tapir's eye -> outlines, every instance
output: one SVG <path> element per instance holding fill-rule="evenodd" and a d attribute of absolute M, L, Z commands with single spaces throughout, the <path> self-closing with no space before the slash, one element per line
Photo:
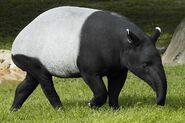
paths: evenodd
<path fill-rule="evenodd" d="M 152 62 L 148 61 L 150 62 L 144 62 L 143 64 L 143 68 L 146 68 L 151 66 L 152 64 Z"/>
<path fill-rule="evenodd" d="M 145 73 L 148 73 L 150 71 L 150 67 L 152 64 L 152 62 L 144 62 L 143 65 L 143 69 Z"/>

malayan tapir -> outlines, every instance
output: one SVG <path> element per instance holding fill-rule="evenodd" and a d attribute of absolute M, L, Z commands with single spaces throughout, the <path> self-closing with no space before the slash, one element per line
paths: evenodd
<path fill-rule="evenodd" d="M 159 27 L 156 28 L 153 36 L 148 36 L 137 26 L 127 18 L 114 12 L 79 7 L 65 6 L 51 9 L 43 13 L 36 18 L 20 32 L 13 43 L 12 50 L 12 60 L 16 65 L 27 73 L 25 78 L 18 86 L 15 93 L 15 97 L 10 111 L 15 111 L 19 109 L 27 98 L 40 83 L 42 89 L 52 106 L 56 109 L 61 109 L 62 104 L 55 90 L 51 76 L 55 76 L 63 78 L 71 78 L 82 77 L 93 93 L 93 97 L 88 104 L 91 107 L 99 107 L 103 105 L 109 96 L 109 106 L 116 110 L 119 106 L 118 101 L 118 97 L 126 79 L 128 70 L 129 70 L 137 76 L 147 82 L 156 93 L 156 101 L 158 105 L 164 105 L 166 96 L 167 84 L 165 74 L 161 60 L 160 55 L 155 46 L 155 44 L 159 36 L 161 31 Z M 108 78 L 108 87 L 107 90 L 102 79 L 103 75 Z"/>

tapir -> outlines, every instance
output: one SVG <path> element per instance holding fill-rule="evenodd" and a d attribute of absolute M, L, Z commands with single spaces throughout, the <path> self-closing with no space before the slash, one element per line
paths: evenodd
<path fill-rule="evenodd" d="M 59 97 L 54 87 L 52 76 L 63 78 L 75 78 L 82 77 L 93 93 L 93 98 L 89 101 L 88 106 L 94 108 L 101 107 L 107 100 L 109 97 L 109 106 L 114 109 L 118 109 L 119 105 L 118 100 L 120 92 L 126 80 L 128 70 L 149 84 L 156 94 L 156 104 L 163 106 L 165 103 L 167 87 L 167 83 L 164 69 L 162 64 L 160 55 L 155 45 L 158 38 L 159 38 L 161 31 L 159 27 L 156 27 L 153 35 L 151 36 L 146 35 L 142 30 L 126 17 L 114 12 L 107 11 L 88 8 L 68 6 L 61 7 L 57 7 L 49 10 L 41 14 L 37 17 L 22 30 L 15 39 L 12 46 L 12 61 L 21 69 L 26 72 L 26 78 L 20 83 L 16 89 L 14 101 L 10 109 L 12 111 L 16 111 L 21 108 L 24 102 L 39 84 L 50 103 L 55 109 L 59 109 L 63 107 Z M 108 80 L 108 86 L 107 89 L 102 79 L 105 76 Z"/>

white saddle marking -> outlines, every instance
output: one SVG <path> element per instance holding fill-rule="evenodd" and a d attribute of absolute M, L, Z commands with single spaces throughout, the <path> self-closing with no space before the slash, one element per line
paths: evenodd
<path fill-rule="evenodd" d="M 79 70 L 77 66 L 77 59 L 79 51 L 80 41 L 80 37 L 81 29 L 85 21 L 90 15 L 99 10 L 85 8 L 75 7 L 71 7 L 68 6 L 64 7 L 58 7 L 47 11 L 41 14 L 22 30 L 16 38 L 13 44 L 12 49 L 12 55 L 20 54 L 31 57 L 39 59 L 41 63 L 45 66 L 48 71 L 53 74 L 58 76 L 65 77 L 73 73 L 79 73 Z"/>

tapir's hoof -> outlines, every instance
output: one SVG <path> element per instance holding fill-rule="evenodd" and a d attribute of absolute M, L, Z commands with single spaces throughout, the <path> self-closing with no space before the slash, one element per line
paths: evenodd
<path fill-rule="evenodd" d="M 88 107 L 96 109 L 97 108 L 98 108 L 96 105 L 90 102 L 88 103 Z"/>
<path fill-rule="evenodd" d="M 92 101 L 91 100 L 88 104 L 88 108 L 89 107 L 93 109 L 99 109 L 97 108 L 101 107 Z"/>
<path fill-rule="evenodd" d="M 12 107 L 8 110 L 11 112 L 17 112 L 19 109 L 20 108 L 16 108 Z"/>
<path fill-rule="evenodd" d="M 64 111 L 64 107 L 58 107 L 54 109 L 57 111 Z"/>
<path fill-rule="evenodd" d="M 111 109 L 116 111 L 117 110 L 121 109 L 120 108 L 119 106 L 110 106 Z"/>
<path fill-rule="evenodd" d="M 164 106 L 166 104 L 163 102 L 157 102 L 157 105 L 160 106 Z"/>

